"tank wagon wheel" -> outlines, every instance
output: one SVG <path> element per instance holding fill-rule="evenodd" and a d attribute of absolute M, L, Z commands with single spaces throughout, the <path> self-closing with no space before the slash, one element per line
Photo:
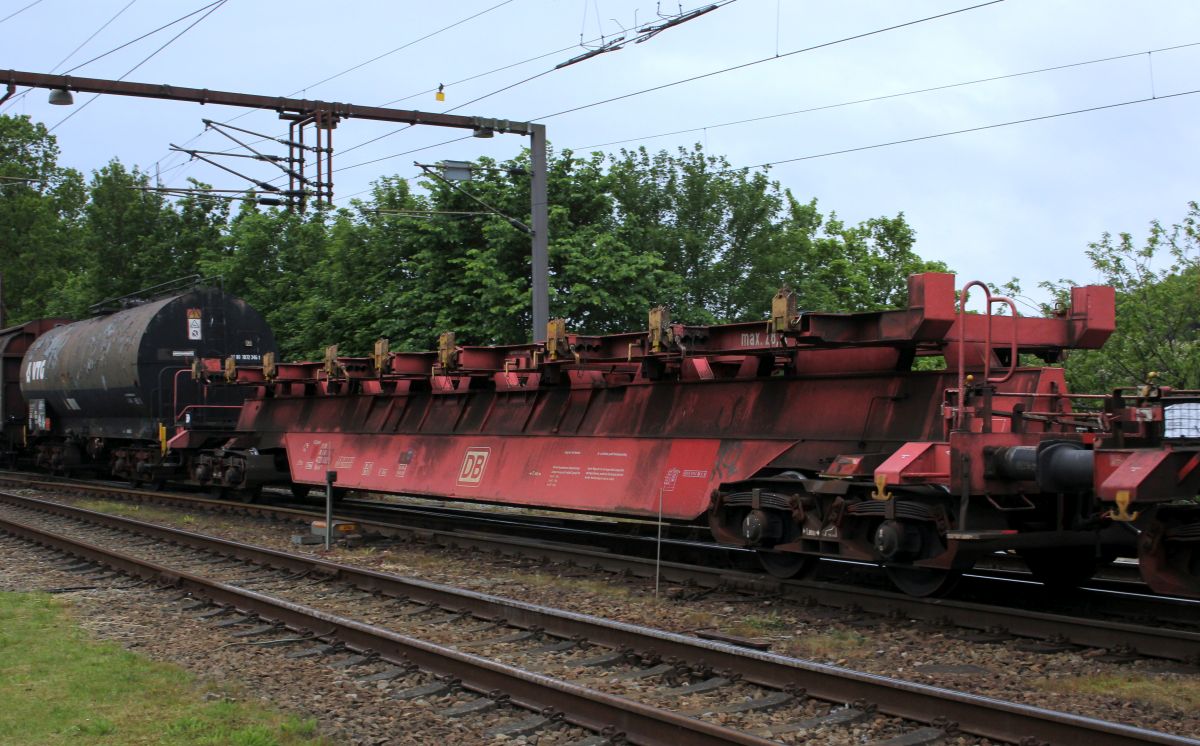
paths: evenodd
<path fill-rule="evenodd" d="M 774 577 L 782 579 L 810 579 L 816 575 L 819 560 L 816 556 L 800 553 L 757 550 L 756 555 L 759 563 L 765 571 Z"/>
<path fill-rule="evenodd" d="M 908 595 L 918 597 L 939 597 L 949 594 L 956 586 L 962 576 L 962 571 L 909 566 L 885 565 L 884 569 L 891 582 L 900 590 Z"/>
<path fill-rule="evenodd" d="M 1103 562 L 1098 558 L 1094 546 L 1082 546 L 1057 549 L 1028 549 L 1020 551 L 1019 555 L 1036 579 L 1049 589 L 1059 590 L 1077 587 L 1092 578 Z"/>

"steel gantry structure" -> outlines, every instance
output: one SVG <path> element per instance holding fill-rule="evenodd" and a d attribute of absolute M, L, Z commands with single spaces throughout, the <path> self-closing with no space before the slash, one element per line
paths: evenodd
<path fill-rule="evenodd" d="M 332 198 L 332 130 L 342 119 L 360 119 L 471 130 L 476 136 L 485 137 L 495 133 L 524 135 L 530 138 L 531 161 L 532 311 L 532 340 L 544 341 L 548 319 L 548 224 L 546 132 L 545 125 L 536 123 L 315 100 L 250 94 L 206 89 L 8 70 L 0 81 L 7 84 L 7 91 L 0 99 L 0 103 L 12 96 L 18 86 L 189 102 L 274 111 L 293 125 L 310 122 L 316 127 L 318 152 L 318 182 L 326 182 L 319 196 L 324 199 Z"/>

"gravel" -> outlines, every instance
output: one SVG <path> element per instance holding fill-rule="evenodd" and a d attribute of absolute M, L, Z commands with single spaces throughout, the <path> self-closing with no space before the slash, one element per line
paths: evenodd
<path fill-rule="evenodd" d="M 1192 737 L 1200 737 L 1200 668 L 1145 659 L 1122 662 L 1107 659 L 1109 651 L 1071 648 L 1051 653 L 1026 650 L 1028 640 L 986 643 L 957 639 L 960 632 L 913 621 L 868 617 L 826 608 L 808 608 L 784 601 L 714 593 L 689 601 L 694 590 L 664 585 L 664 594 L 654 597 L 653 582 L 535 560 L 447 550 L 416 542 L 380 547 L 336 548 L 328 554 L 313 552 L 325 559 L 683 633 L 711 630 L 770 642 L 772 651 L 909 680 Z M 293 552 L 307 551 L 290 543 L 292 534 L 303 533 L 303 527 L 247 518 L 155 507 L 138 518 Z M 263 677 L 253 665 L 229 660 L 225 669 L 201 652 L 194 659 L 167 654 L 173 644 L 188 649 L 194 640 L 159 641 L 164 657 L 218 678 L 232 670 L 249 677 L 245 685 L 257 694 Z M 311 713 L 315 700 L 280 695 L 276 701 L 286 708 Z M 355 726 L 338 719 L 337 695 L 330 694 L 330 728 L 352 734 Z M 428 724 L 417 715 L 404 727 L 445 737 L 447 725 Z M 89 603 L 89 592 L 77 594 L 82 614 L 105 614 L 107 605 Z M 791 710 L 760 714 L 762 718 L 795 720 L 797 713 Z M 227 648 L 229 655 L 262 655 L 261 651 Z M 13 576 L 13 564 L 5 561 L 4 582 Z M 389 718 L 397 704 L 389 699 Z M 357 702 L 354 711 L 370 708 Z M 44 499 L 49 495 L 26 491 Z"/>

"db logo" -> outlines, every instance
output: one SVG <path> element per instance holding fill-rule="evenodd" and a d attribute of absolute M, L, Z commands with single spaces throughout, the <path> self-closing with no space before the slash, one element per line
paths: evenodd
<path fill-rule="evenodd" d="M 467 450 L 457 481 L 458 485 L 475 486 L 480 483 L 490 452 L 490 447 L 476 447 Z"/>

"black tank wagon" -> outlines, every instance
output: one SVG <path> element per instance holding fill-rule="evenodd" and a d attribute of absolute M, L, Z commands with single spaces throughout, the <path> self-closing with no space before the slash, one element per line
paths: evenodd
<path fill-rule="evenodd" d="M 264 354 L 275 350 L 274 334 L 262 316 L 246 302 L 215 288 L 193 288 L 97 317 L 50 328 L 34 340 L 25 353 L 20 372 L 20 391 L 27 403 L 27 438 L 33 443 L 37 465 L 59 471 L 100 467 L 131 481 L 160 482 L 180 471 L 190 477 L 192 464 L 169 461 L 167 443 L 174 434 L 176 423 L 188 423 L 192 450 L 206 445 L 195 433 L 209 433 L 213 441 L 234 428 L 244 395 L 236 390 L 202 389 L 191 377 L 192 361 L 214 355 L 251 365 L 261 364 Z"/>

